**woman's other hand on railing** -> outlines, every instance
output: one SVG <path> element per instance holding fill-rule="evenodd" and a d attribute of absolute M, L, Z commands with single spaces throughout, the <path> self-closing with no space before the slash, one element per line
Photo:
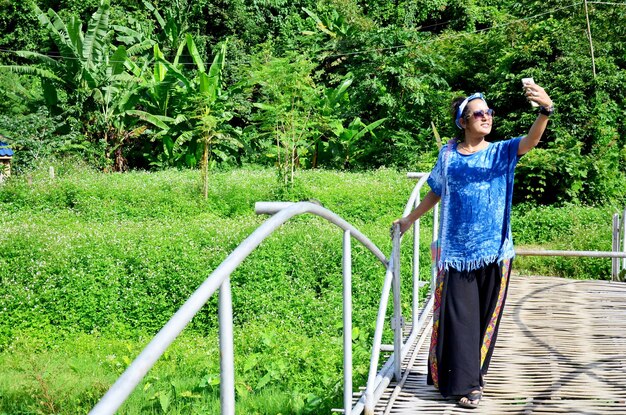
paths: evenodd
<path fill-rule="evenodd" d="M 413 223 L 408 216 L 405 216 L 405 217 L 398 219 L 394 221 L 391 228 L 391 233 L 393 237 L 393 228 L 396 224 L 400 226 L 400 234 L 402 235 L 409 229 L 412 224 Z"/>

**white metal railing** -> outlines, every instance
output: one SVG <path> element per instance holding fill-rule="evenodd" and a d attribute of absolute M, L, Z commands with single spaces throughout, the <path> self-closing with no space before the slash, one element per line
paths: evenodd
<path fill-rule="evenodd" d="M 213 294 L 219 289 L 219 296 L 220 380 L 221 414 L 235 414 L 232 300 L 230 286 L 230 276 L 237 266 L 269 235 L 293 216 L 308 213 L 319 216 L 343 229 L 343 258 L 342 262 L 343 276 L 344 364 L 344 413 L 359 414 L 364 410 L 369 414 L 392 377 L 400 379 L 400 364 L 408 349 L 406 345 L 412 344 L 428 313 L 423 311 L 418 318 L 419 296 L 419 220 L 416 224 L 416 235 L 414 240 L 413 285 L 413 318 L 412 331 L 407 341 L 403 343 L 403 318 L 401 314 L 399 261 L 400 257 L 400 241 L 399 226 L 394 226 L 391 258 L 387 259 L 378 247 L 353 226 L 334 213 L 316 204 L 305 202 L 294 203 L 284 202 L 258 202 L 255 207 L 256 213 L 273 215 L 240 244 L 210 275 L 181 307 L 129 366 L 90 412 L 94 415 L 115 413 L 151 368 Z M 386 271 L 378 314 L 366 393 L 352 406 L 352 328 L 351 237 L 355 238 L 379 259 L 385 267 Z M 394 352 L 377 373 L 377 369 L 381 349 L 385 348 L 381 343 L 390 290 L 393 291 L 394 309 L 392 323 L 394 334 Z M 425 182 L 425 177 L 417 185 L 407 205 L 409 210 L 419 202 L 419 190 Z M 432 299 L 426 304 L 432 306 Z"/>
<path fill-rule="evenodd" d="M 114 414 L 169 346 L 214 293 L 219 289 L 220 378 L 221 414 L 235 414 L 233 327 L 230 276 L 237 266 L 265 239 L 279 227 L 294 216 L 307 213 L 319 216 L 343 229 L 343 257 L 342 261 L 343 283 L 344 365 L 344 408 L 340 411 L 345 414 L 360 415 L 363 411 L 367 415 L 373 414 L 374 407 L 393 378 L 401 381 L 401 363 L 426 322 L 433 305 L 436 269 L 433 263 L 431 276 L 430 295 L 420 311 L 419 306 L 419 289 L 426 283 L 419 280 L 420 221 L 415 221 L 412 258 L 412 316 L 411 334 L 403 341 L 404 320 L 401 313 L 400 276 L 400 238 L 399 226 L 392 227 L 392 252 L 388 260 L 376 245 L 350 224 L 334 213 L 316 204 L 305 202 L 258 202 L 255 207 L 256 213 L 273 215 L 260 226 L 229 255 L 198 288 L 131 364 L 92 410 L 90 414 Z M 352 406 L 352 272 L 351 243 L 352 237 L 365 246 L 385 266 L 386 270 L 377 317 L 367 382 L 364 393 Z M 613 217 L 613 244 L 611 252 L 578 251 L 516 250 L 517 255 L 609 257 L 613 259 L 612 275 L 614 280 L 620 278 L 620 269 L 626 270 L 626 208 L 620 221 L 618 213 Z M 404 217 L 421 201 L 420 193 L 428 177 L 428 173 L 408 173 L 406 177 L 418 179 L 403 212 Z M 381 344 L 390 292 L 393 293 L 393 316 L 391 322 L 394 335 L 393 347 Z M 438 208 L 434 207 L 432 240 L 437 239 L 439 222 Z M 384 350 L 394 351 L 378 371 L 380 353 Z"/>
<path fill-rule="evenodd" d="M 622 214 L 622 233 L 621 231 L 622 239 L 622 250 L 625 254 L 626 252 L 626 207 L 624 207 L 624 211 Z M 622 267 L 621 272 L 618 273 L 618 276 L 621 277 L 621 281 L 626 281 L 626 275 L 624 275 L 624 273 L 626 269 L 626 258 L 625 256 L 622 260 Z"/>
<path fill-rule="evenodd" d="M 625 208 L 621 218 L 618 212 L 614 214 L 612 220 L 612 251 L 587 251 L 565 250 L 520 249 L 516 249 L 516 255 L 523 256 L 562 256 L 577 257 L 600 258 L 611 258 L 611 280 L 624 282 L 626 279 L 626 210 Z"/>

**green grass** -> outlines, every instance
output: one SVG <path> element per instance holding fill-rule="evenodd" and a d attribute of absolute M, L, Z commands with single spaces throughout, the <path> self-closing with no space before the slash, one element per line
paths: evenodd
<path fill-rule="evenodd" d="M 251 168 L 212 172 L 208 200 L 201 199 L 198 172 L 173 170 L 153 173 L 104 174 L 61 164 L 53 181 L 46 177 L 46 170 L 34 172 L 31 186 L 24 177 L 15 177 L 0 190 L 0 414 L 62 413 L 69 414 L 86 413 L 168 319 L 229 253 L 267 218 L 254 215 L 254 201 L 316 199 L 363 231 L 386 253 L 390 252 L 389 225 L 400 214 L 414 183 L 399 172 L 385 169 L 360 173 L 301 171 L 292 190 L 278 187 L 274 170 Z M 331 407 L 342 407 L 341 231 L 318 217 L 302 216 L 293 219 L 264 242 L 232 275 L 238 412 L 247 414 L 328 413 Z M 120 414 L 167 413 L 219 413 L 219 360 L 216 298 L 212 298 L 122 407 Z M 609 250 L 611 214 L 618 206 L 600 208 L 515 206 L 512 224 L 518 246 L 539 245 L 547 249 Z M 380 263 L 356 242 L 353 247 L 355 385 L 363 385 L 384 272 Z M 519 258 L 514 265 L 518 272 L 586 278 L 608 278 L 609 260 Z M 410 304 L 409 240 L 403 244 L 403 309 L 408 315 Z M 427 243 L 421 248 L 422 279 L 429 280 Z M 422 239 L 430 240 L 430 214 L 422 221 Z"/>

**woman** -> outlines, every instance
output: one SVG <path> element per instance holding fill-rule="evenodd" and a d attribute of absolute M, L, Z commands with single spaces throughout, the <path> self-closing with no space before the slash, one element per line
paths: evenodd
<path fill-rule="evenodd" d="M 396 221 L 402 234 L 418 219 L 442 199 L 440 235 L 440 249 L 433 315 L 433 328 L 429 358 L 428 383 L 434 385 L 444 397 L 453 396 L 459 397 L 457 403 L 462 407 L 476 408 L 482 396 L 484 381 L 496 340 L 497 330 L 507 292 L 511 261 L 514 256 L 509 217 L 511 206 L 514 170 L 519 158 L 537 145 L 546 127 L 553 110 L 552 101 L 543 88 L 535 84 L 525 86 L 527 99 L 540 105 L 538 117 L 526 136 L 494 143 L 484 140 L 492 130 L 493 112 L 488 106 L 483 94 L 479 93 L 453 101 L 453 116 L 462 139 L 452 141 L 441 149 L 437 162 L 428 179 L 431 189 L 419 205 L 407 216 Z"/>

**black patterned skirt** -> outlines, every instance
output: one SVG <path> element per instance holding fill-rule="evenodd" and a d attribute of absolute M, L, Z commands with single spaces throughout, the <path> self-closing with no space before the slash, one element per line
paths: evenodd
<path fill-rule="evenodd" d="M 436 280 L 436 286 L 433 310 L 433 326 L 429 356 L 428 374 L 427 383 L 435 386 L 444 397 L 465 395 L 483 386 L 483 378 L 486 374 L 496 341 L 498 328 L 505 302 L 509 281 L 512 259 L 499 261 L 471 271 L 459 271 L 451 268 L 447 271 L 439 270 Z"/>

